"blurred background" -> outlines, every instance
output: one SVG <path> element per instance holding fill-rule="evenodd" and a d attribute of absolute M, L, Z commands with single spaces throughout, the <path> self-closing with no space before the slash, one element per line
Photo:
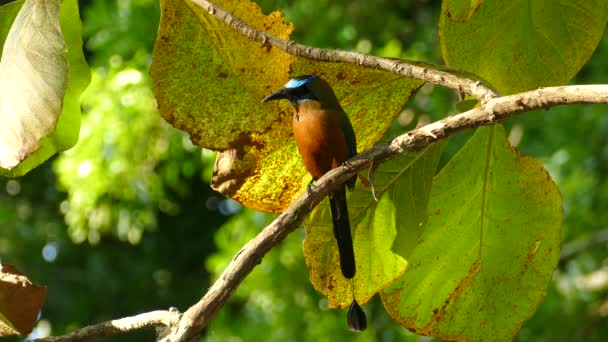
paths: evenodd
<path fill-rule="evenodd" d="M 48 296 L 33 336 L 59 335 L 89 324 L 173 306 L 182 311 L 198 300 L 242 245 L 270 221 L 274 216 L 251 211 L 211 190 L 209 185 L 215 154 L 192 145 L 187 135 L 167 125 L 157 112 L 148 71 L 159 18 L 159 0 L 80 0 L 84 28 L 86 56 L 92 69 L 92 82 L 83 97 L 84 116 L 78 146 L 54 158 L 20 179 L 0 179 L 0 261 L 14 264 L 35 283 L 48 286 Z M 520 341 L 608 341 L 608 105 L 562 107 L 515 117 L 506 122 L 510 140 L 523 153 L 540 159 L 562 191 L 565 212 L 563 256 L 543 303 L 515 338 Z M 368 330 L 358 335 L 347 330 L 344 310 L 328 310 L 326 301 L 310 284 L 302 253 L 303 229 L 299 229 L 266 256 L 204 332 L 203 341 L 409 341 L 432 340 L 412 333 L 392 321 L 377 298 L 364 307 L 370 320 Z M 265 14 L 278 9 L 297 27 L 291 38 L 305 44 L 358 51 L 377 55 L 441 63 L 437 29 L 440 0 L 308 1 L 258 0 Z M 411 99 L 386 136 L 391 137 L 454 112 L 455 93 L 427 84 Z M 595 54 L 572 83 L 608 83 L 608 35 L 604 36 Z M 444 160 L 448 160 L 471 134 L 466 131 L 451 138 Z M 113 341 L 153 340 L 152 331 L 108 338 Z"/>

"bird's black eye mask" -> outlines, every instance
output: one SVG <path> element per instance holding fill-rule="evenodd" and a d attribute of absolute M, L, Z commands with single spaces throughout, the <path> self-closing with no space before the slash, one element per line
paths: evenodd
<path fill-rule="evenodd" d="M 287 99 L 291 104 L 295 106 L 299 103 L 310 100 L 320 101 L 318 98 L 309 87 L 311 81 L 315 80 L 316 76 L 305 75 L 291 80 L 286 83 L 285 87 L 265 97 L 261 102 L 265 102 L 283 99 Z"/>
<path fill-rule="evenodd" d="M 298 87 L 286 90 L 286 94 L 290 102 L 295 105 L 296 104 L 308 100 L 313 100 L 318 101 L 318 98 L 310 91 L 306 85 L 303 85 Z"/>

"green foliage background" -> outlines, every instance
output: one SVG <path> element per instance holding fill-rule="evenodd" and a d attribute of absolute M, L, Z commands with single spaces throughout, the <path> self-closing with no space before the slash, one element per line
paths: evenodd
<path fill-rule="evenodd" d="M 208 186 L 214 159 L 213 153 L 194 147 L 186 135 L 165 124 L 156 111 L 148 71 L 160 11 L 157 0 L 80 0 L 85 35 L 86 55 L 92 69 L 92 83 L 83 98 L 84 113 L 80 138 L 75 148 L 53 159 L 21 179 L 0 179 L 0 261 L 14 264 L 36 283 L 49 286 L 48 298 L 35 334 L 60 334 L 88 324 L 173 305 L 183 311 L 201 295 L 239 249 L 271 219 L 270 215 L 250 211 L 212 191 Z M 333 341 L 338 340 L 385 341 L 425 339 L 404 329 L 389 318 L 377 297 L 364 308 L 371 320 L 369 330 L 358 335 L 347 330 L 344 311 L 327 309 L 327 300 L 312 288 L 302 256 L 303 233 L 301 229 L 272 251 L 244 282 L 232 299 L 205 331 L 204 341 L 254 341 L 279 340 Z M 564 107 L 521 115 L 506 122 L 507 132 L 523 153 L 540 159 L 558 184 L 564 199 L 564 244 L 587 238 L 608 223 L 608 116 L 608 105 Z M 258 2 L 266 13 L 279 8 L 297 26 L 292 38 L 305 44 L 354 50 L 366 53 L 441 63 L 437 30 L 441 1 L 412 0 L 354 1 L 296 1 L 266 0 Z M 607 267 L 606 243 L 587 249 L 560 263 L 546 298 L 534 317 L 525 323 L 516 340 L 603 341 L 608 335 L 608 284 L 594 288 L 588 280 L 591 274 Z M 446 89 L 426 84 L 409 103 L 386 136 L 393 136 L 454 111 L 455 95 Z M 605 33 L 599 48 L 572 83 L 607 83 L 608 37 Z M 471 131 L 452 136 L 444 151 L 443 164 L 470 137 Z M 150 332 L 111 338 L 118 341 L 151 339 Z"/>

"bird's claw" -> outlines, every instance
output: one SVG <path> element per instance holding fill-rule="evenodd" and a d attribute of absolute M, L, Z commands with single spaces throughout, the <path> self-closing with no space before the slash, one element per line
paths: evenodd
<path fill-rule="evenodd" d="M 310 179 L 312 180 L 308 183 L 307 188 L 307 195 L 310 196 L 312 195 L 312 191 L 314 186 L 313 183 L 314 183 L 314 179 Z"/>
<path fill-rule="evenodd" d="M 343 162 L 342 165 L 343 166 L 349 169 L 352 169 L 354 167 L 352 163 L 348 160 L 347 160 Z"/>

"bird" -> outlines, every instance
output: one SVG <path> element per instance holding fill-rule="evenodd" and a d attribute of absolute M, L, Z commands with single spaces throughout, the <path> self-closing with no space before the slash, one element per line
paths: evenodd
<path fill-rule="evenodd" d="M 286 99 L 290 102 L 294 109 L 292 124 L 294 137 L 305 167 L 315 181 L 331 170 L 340 166 L 357 154 L 355 132 L 347 115 L 340 105 L 338 100 L 330 85 L 321 77 L 314 75 L 303 75 L 289 80 L 283 88 L 270 94 L 264 98 L 262 102 Z M 352 279 L 356 272 L 356 266 L 346 198 L 346 186 L 352 191 L 358 178 L 354 176 L 336 189 L 329 197 L 330 206 L 333 224 L 333 232 L 338 248 L 341 272 L 345 278 Z"/>
<path fill-rule="evenodd" d="M 287 99 L 294 108 L 292 123 L 294 137 L 304 164 L 314 181 L 318 179 L 331 169 L 338 167 L 357 154 L 355 132 L 347 115 L 340 105 L 338 100 L 330 85 L 323 79 L 315 75 L 304 75 L 289 80 L 283 88 L 270 94 L 264 98 L 262 102 Z M 354 176 L 338 187 L 330 196 L 330 204 L 333 226 L 333 233 L 337 243 L 342 275 L 348 279 L 354 278 L 356 271 L 356 266 L 346 198 L 346 186 L 352 191 L 358 177 Z M 347 322 L 350 329 L 356 331 L 366 330 L 367 322 L 366 315 L 354 297 L 347 313 Z"/>

